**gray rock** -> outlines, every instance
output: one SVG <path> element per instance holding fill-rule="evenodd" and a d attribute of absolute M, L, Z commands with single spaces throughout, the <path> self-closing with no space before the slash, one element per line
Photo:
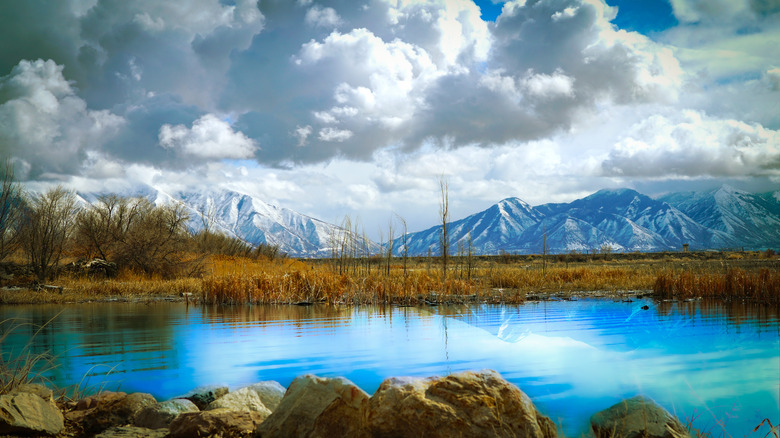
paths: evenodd
<path fill-rule="evenodd" d="M 258 412 L 245 411 L 241 412 L 224 409 L 217 409 L 213 410 L 181 414 L 171 423 L 168 438 L 215 437 L 229 438 L 252 437 L 257 427 L 263 420 L 263 416 Z"/>
<path fill-rule="evenodd" d="M 227 386 L 215 385 L 209 385 L 196 388 L 184 395 L 177 397 L 187 399 L 193 402 L 200 410 L 204 410 L 208 404 L 229 393 L 229 389 Z"/>
<path fill-rule="evenodd" d="M 169 433 L 167 428 L 152 429 L 140 427 L 126 426 L 119 426 L 117 427 L 110 428 L 96 435 L 95 438 L 163 438 Z"/>
<path fill-rule="evenodd" d="M 279 382 L 273 381 L 264 381 L 245 387 L 256 392 L 264 406 L 273 412 L 277 408 L 283 397 L 286 391 L 286 390 Z"/>
<path fill-rule="evenodd" d="M 63 415 L 51 399 L 47 400 L 34 393 L 20 392 L 13 394 L 0 395 L 0 434 L 47 435 L 56 435 L 63 429 L 64 425 Z"/>
<path fill-rule="evenodd" d="M 53 394 L 52 390 L 42 385 L 38 384 L 28 384 L 30 383 L 18 385 L 12 392 L 13 394 L 24 393 L 28 393 L 37 395 L 46 401 L 54 402 Z"/>
<path fill-rule="evenodd" d="M 687 437 L 688 433 L 680 422 L 667 411 L 650 399 L 641 396 L 637 396 L 630 399 L 625 400 L 593 415 L 590 420 L 592 429 L 597 438 L 617 437 L 632 438 L 674 438 Z"/>
<path fill-rule="evenodd" d="M 540 414 L 528 396 L 515 386 L 505 380 L 495 371 L 486 370 L 481 372 L 468 372 L 458 373 L 442 378 L 391 378 L 384 381 L 370 400 L 368 424 L 372 437 L 398 437 L 405 436 L 450 437 L 454 436 L 467 437 L 523 437 L 548 438 L 557 436 L 555 425 L 550 419 Z"/>
<path fill-rule="evenodd" d="M 235 411 L 249 411 L 258 412 L 262 414 L 264 418 L 270 415 L 271 411 L 264 405 L 256 392 L 249 388 L 244 388 L 227 394 L 210 403 L 204 410 L 211 410 L 223 408 Z"/>
<path fill-rule="evenodd" d="M 321 378 L 311 375 L 305 375 L 297 378 L 291 383 L 278 407 L 257 429 L 257 435 L 264 438 L 281 437 L 368 437 L 365 423 L 369 399 L 368 394 L 345 378 Z"/>
<path fill-rule="evenodd" d="M 200 411 L 195 404 L 187 399 L 173 399 L 167 401 L 148 406 L 141 410 L 134 418 L 134 425 L 141 427 L 151 429 L 168 428 L 172 421 L 179 415 L 183 413 L 194 412 Z"/>

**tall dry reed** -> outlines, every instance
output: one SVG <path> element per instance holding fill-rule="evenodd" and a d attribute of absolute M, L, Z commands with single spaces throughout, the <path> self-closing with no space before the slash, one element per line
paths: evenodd
<path fill-rule="evenodd" d="M 725 300 L 745 300 L 758 303 L 780 305 L 780 272 L 764 268 L 754 271 L 748 271 L 737 268 L 731 268 L 724 272 L 699 272 L 667 270 L 658 274 L 653 289 L 654 293 L 661 298 L 687 299 L 704 298 L 715 298 Z"/>

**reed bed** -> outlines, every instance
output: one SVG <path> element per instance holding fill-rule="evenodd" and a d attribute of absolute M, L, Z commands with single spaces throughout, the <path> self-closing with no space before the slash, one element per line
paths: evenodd
<path fill-rule="evenodd" d="M 516 303 L 523 302 L 528 293 L 548 292 L 650 290 L 656 277 L 652 269 L 597 265 L 574 267 L 559 267 L 543 269 L 539 267 L 493 265 L 475 269 L 469 275 L 457 270 L 449 271 L 446 280 L 439 269 L 416 269 L 404 270 L 399 266 L 393 266 L 388 270 L 344 270 L 340 272 L 324 264 L 310 264 L 298 262 L 287 262 L 283 264 L 238 264 L 230 260 L 222 260 L 215 264 L 212 274 L 204 277 L 201 284 L 202 302 L 210 304 L 233 304 L 308 303 L 323 302 L 335 304 L 358 304 L 381 303 L 408 305 L 427 303 L 460 303 L 478 301 Z"/>
<path fill-rule="evenodd" d="M 758 303 L 776 305 L 780 304 L 780 271 L 763 268 L 753 272 L 738 268 L 731 268 L 724 272 L 699 272 L 667 270 L 658 274 L 653 289 L 655 295 L 660 298 L 677 299 L 686 299 L 711 298 L 725 300 L 743 300 Z"/>
<path fill-rule="evenodd" d="M 383 303 L 410 305 L 425 303 L 463 303 L 472 302 L 521 303 L 529 296 L 539 297 L 548 294 L 590 292 L 618 294 L 625 291 L 655 291 L 659 297 L 684 299 L 702 297 L 738 298 L 763 303 L 778 303 L 778 270 L 780 260 L 746 253 L 738 258 L 726 254 L 716 259 L 697 255 L 689 256 L 648 254 L 643 258 L 636 254 L 614 255 L 607 259 L 581 260 L 567 257 L 542 259 L 538 256 L 482 257 L 466 264 L 463 258 L 453 258 L 445 278 L 437 258 L 417 258 L 401 264 L 401 259 L 356 259 L 346 263 L 340 260 L 307 260 L 219 255 L 206 255 L 198 271 L 174 279 L 124 269 L 114 278 L 108 279 L 68 274 L 56 279 L 56 286 L 38 290 L 34 288 L 0 288 L 0 304 L 21 303 L 60 303 L 94 301 L 144 301 L 175 299 L 183 295 L 210 304 L 266 304 L 313 303 L 354 304 Z"/>
<path fill-rule="evenodd" d="M 476 288 L 474 282 L 457 279 L 449 279 L 445 281 L 422 272 L 409 273 L 405 276 L 338 274 L 323 270 L 295 270 L 287 272 L 258 272 L 250 274 L 224 274 L 205 277 L 202 281 L 202 301 L 208 304 L 264 304 L 289 303 L 372 304 L 382 303 L 406 305 L 413 305 L 425 302 L 462 302 L 475 294 Z"/>
<path fill-rule="evenodd" d="M 575 291 L 608 291 L 631 290 L 646 290 L 651 288 L 655 279 L 655 271 L 648 267 L 629 267 L 602 265 L 592 265 L 569 268 L 563 267 L 555 267 L 546 269 L 509 267 L 479 272 L 480 276 L 489 288 L 510 288 L 526 292 Z"/>

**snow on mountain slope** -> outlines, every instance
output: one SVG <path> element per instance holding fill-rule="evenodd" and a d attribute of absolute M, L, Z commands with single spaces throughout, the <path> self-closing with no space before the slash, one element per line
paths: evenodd
<path fill-rule="evenodd" d="M 271 205 L 249 195 L 227 190 L 217 189 L 205 192 L 181 192 L 170 194 L 150 186 L 143 186 L 118 195 L 128 197 L 144 197 L 159 205 L 180 201 L 190 215 L 188 226 L 194 232 L 200 231 L 207 225 L 212 229 L 243 240 L 253 245 L 266 244 L 278 246 L 280 251 L 294 257 L 321 257 L 330 256 L 332 236 L 342 232 L 339 227 L 296 212 L 292 210 Z M 79 196 L 91 204 L 99 200 L 100 193 L 83 193 Z"/>
<path fill-rule="evenodd" d="M 532 207 L 518 198 L 507 198 L 480 212 L 450 223 L 450 251 L 454 256 L 460 251 L 467 252 L 470 243 L 475 254 L 522 253 L 541 253 L 544 240 L 550 253 L 598 251 L 605 247 L 615 251 L 660 251 L 679 250 L 685 242 L 693 249 L 715 249 L 736 247 L 761 248 L 780 246 L 780 192 L 752 194 L 725 186 L 708 192 L 673 193 L 654 199 L 630 189 L 603 190 L 569 203 L 553 203 Z M 147 185 L 119 196 L 143 196 L 159 205 L 180 201 L 190 215 L 189 227 L 196 232 L 208 224 L 211 228 L 242 239 L 253 245 L 269 244 L 294 257 L 330 257 L 334 243 L 346 231 L 336 226 L 285 208 L 275 206 L 243 193 L 220 189 L 203 192 L 181 192 L 170 194 Z M 408 255 L 439 255 L 441 225 L 407 235 Z M 100 195 L 95 193 L 78 193 L 84 203 L 95 203 Z M 403 253 L 403 236 L 396 236 L 393 243 L 396 256 Z M 376 243 L 368 242 L 369 252 L 374 255 L 380 250 Z"/>
<path fill-rule="evenodd" d="M 528 204 L 518 198 L 507 198 L 481 212 L 450 223 L 450 250 L 451 254 L 457 254 L 459 250 L 467 251 L 470 238 L 473 251 L 477 254 L 494 254 L 511 247 L 515 247 L 524 231 L 530 226 L 539 222 L 544 217 L 532 209 Z M 427 255 L 430 249 L 431 254 L 440 254 L 441 248 L 440 240 L 441 226 L 437 226 L 415 233 L 410 233 L 407 237 L 409 255 Z M 398 237 L 394 242 L 394 253 L 399 254 L 403 252 L 403 237 Z"/>
<path fill-rule="evenodd" d="M 677 204 L 686 207 L 686 196 L 679 195 L 657 200 L 630 189 L 600 191 L 569 203 L 546 204 L 533 207 L 516 198 L 506 199 L 483 211 L 450 224 L 450 252 L 455 255 L 459 248 L 466 248 L 470 234 L 475 254 L 496 254 L 502 251 L 513 253 L 541 253 L 544 241 L 550 253 L 597 251 L 606 248 L 615 251 L 678 251 L 687 243 L 691 249 L 715 249 L 739 246 L 756 246 L 754 237 L 747 245 L 746 232 L 734 233 L 734 223 L 750 223 L 755 228 L 763 230 L 762 236 L 771 236 L 779 233 L 780 204 L 774 194 L 740 196 L 735 200 L 720 194 L 711 197 L 710 203 L 692 209 L 677 208 Z M 441 225 L 408 236 L 409 255 L 439 254 Z M 720 220 L 731 226 L 711 227 L 706 224 L 718 224 Z M 396 253 L 401 254 L 400 239 L 395 242 Z M 704 212 L 692 218 L 687 212 L 697 212 L 696 208 Z M 745 217 L 734 218 L 734 211 L 738 211 Z M 710 199 L 704 194 L 697 194 L 697 199 Z"/>
<path fill-rule="evenodd" d="M 753 194 L 724 185 L 716 189 L 703 192 L 680 192 L 664 195 L 658 199 L 674 206 L 699 223 L 730 239 L 724 246 L 768 247 L 780 245 L 780 202 L 774 193 Z"/>

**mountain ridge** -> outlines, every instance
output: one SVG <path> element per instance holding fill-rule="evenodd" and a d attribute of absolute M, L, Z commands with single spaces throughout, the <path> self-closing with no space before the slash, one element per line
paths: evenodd
<path fill-rule="evenodd" d="M 482 211 L 450 223 L 450 253 L 457 254 L 458 248 L 463 248 L 469 238 L 462 225 L 473 223 L 511 223 L 518 219 L 525 219 L 522 229 L 516 227 L 508 233 L 505 227 L 485 228 L 470 236 L 472 251 L 476 254 L 495 254 L 502 251 L 512 253 L 540 253 L 544 250 L 551 253 L 606 251 L 626 252 L 679 251 L 685 243 L 692 250 L 702 250 L 744 247 L 755 248 L 780 247 L 780 192 L 753 194 L 725 186 L 706 192 L 675 192 L 655 199 L 628 188 L 600 190 L 588 196 L 566 203 L 550 203 L 532 207 L 518 198 L 508 198 Z M 441 225 L 407 235 L 409 255 L 424 255 L 420 248 L 431 248 L 431 254 L 438 254 Z M 528 207 L 517 217 L 498 216 L 501 205 L 508 199 Z M 401 239 L 395 239 L 396 255 L 402 254 Z"/>
<path fill-rule="evenodd" d="M 700 250 L 744 247 L 754 249 L 780 246 L 780 191 L 754 194 L 724 186 L 712 190 L 697 192 L 674 192 L 653 198 L 631 189 L 605 189 L 567 203 L 550 203 L 532 206 L 518 197 L 508 197 L 477 213 L 449 222 L 450 254 L 471 252 L 475 254 L 534 253 L 596 252 L 601 251 L 630 252 L 679 251 L 685 243 L 693 250 Z M 123 195 L 142 196 L 158 204 L 181 201 L 190 215 L 189 229 L 196 232 L 207 226 L 256 246 L 262 244 L 274 245 L 292 257 L 308 258 L 332 256 L 346 230 L 338 226 L 292 210 L 267 203 L 256 197 L 237 191 L 217 188 L 204 191 L 177 191 L 170 193 L 151 186 L 143 186 Z M 407 254 L 419 256 L 440 254 L 440 224 L 420 231 L 406 233 Z M 394 236 L 393 251 L 395 255 L 403 254 L 404 236 Z M 96 203 L 99 193 L 78 193 L 85 203 Z M 379 253 L 379 244 L 368 242 L 369 253 Z"/>

